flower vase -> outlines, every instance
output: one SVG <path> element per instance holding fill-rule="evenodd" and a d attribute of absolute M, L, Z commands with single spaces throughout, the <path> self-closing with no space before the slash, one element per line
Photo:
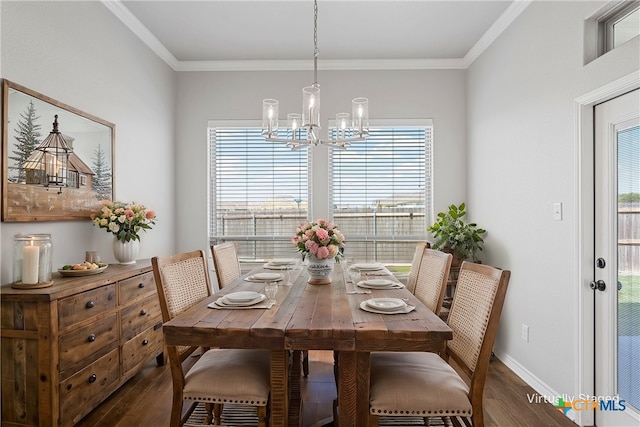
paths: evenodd
<path fill-rule="evenodd" d="M 139 250 L 139 240 L 131 240 L 127 242 L 122 241 L 115 238 L 114 240 L 113 247 L 114 255 L 117 261 L 121 264 L 135 264 L 138 256 Z"/>
<path fill-rule="evenodd" d="M 307 267 L 309 275 L 308 283 L 315 285 L 324 285 L 332 283 L 331 275 L 333 271 L 335 263 L 335 258 L 319 259 L 312 255 L 308 256 L 309 261 Z"/>

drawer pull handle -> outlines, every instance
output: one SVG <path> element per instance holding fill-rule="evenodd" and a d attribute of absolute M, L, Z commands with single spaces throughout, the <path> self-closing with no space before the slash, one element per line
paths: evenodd
<path fill-rule="evenodd" d="M 94 334 L 90 334 L 88 337 L 88 341 L 90 342 L 94 342 L 96 339 L 96 335 Z"/>
<path fill-rule="evenodd" d="M 140 283 L 139 283 L 138 287 L 140 288 L 144 288 L 145 286 L 146 285 L 142 282 Z"/>
<path fill-rule="evenodd" d="M 140 315 L 142 316 L 145 316 L 147 313 L 145 309 L 143 309 L 140 311 Z"/>
<path fill-rule="evenodd" d="M 142 342 L 143 347 L 144 346 L 148 345 L 149 341 L 146 339 L 145 338 Z"/>
<path fill-rule="evenodd" d="M 96 374 L 92 374 L 89 378 L 88 380 L 90 384 L 91 383 L 96 382 L 97 378 Z"/>
<path fill-rule="evenodd" d="M 95 307 L 95 303 L 94 301 L 90 301 L 86 303 L 86 308 L 90 309 L 91 308 Z"/>

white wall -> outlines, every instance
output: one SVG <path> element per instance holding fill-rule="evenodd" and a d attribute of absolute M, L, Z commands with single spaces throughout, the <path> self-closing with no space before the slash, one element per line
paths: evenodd
<path fill-rule="evenodd" d="M 468 183 L 469 207 L 473 219 L 488 230 L 483 260 L 512 271 L 495 352 L 515 368 L 522 368 L 533 379 L 559 394 L 593 393 L 593 390 L 575 390 L 578 340 L 577 307 L 581 286 L 576 275 L 577 257 L 577 184 L 574 100 L 587 92 L 640 69 L 638 37 L 587 65 L 583 65 L 583 21 L 599 9 L 603 3 L 587 1 L 583 2 L 533 2 L 519 17 L 468 70 Z M 564 220 L 553 221 L 553 202 L 562 202 L 564 210 Z M 530 327 L 530 343 L 521 340 L 521 326 L 524 322 Z"/>
<path fill-rule="evenodd" d="M 158 219 L 156 227 L 141 237 L 141 258 L 171 253 L 174 249 L 175 223 L 174 199 L 175 73 L 122 24 L 118 19 L 99 2 L 26 2 L 0 1 L 1 63 L 0 76 L 115 124 L 116 128 L 115 165 L 115 198 L 142 203 L 157 211 Z M 12 253 L 13 235 L 19 233 L 51 233 L 54 246 L 53 268 L 84 260 L 84 250 L 98 250 L 105 261 L 113 263 L 112 236 L 87 221 L 58 222 L 0 223 L 0 247 L 1 283 L 12 282 Z"/>
<path fill-rule="evenodd" d="M 206 132 L 208 120 L 229 120 L 234 119 L 261 120 L 263 98 L 279 98 L 281 120 L 290 112 L 298 112 L 302 104 L 302 88 L 312 83 L 313 72 L 300 72 L 184 72 L 178 74 L 177 123 L 176 183 L 178 190 L 176 195 L 177 205 L 189 207 L 189 215 L 179 215 L 177 223 L 177 250 L 184 251 L 208 245 L 207 212 L 207 147 Z M 434 70 L 426 71 L 320 71 L 318 77 L 321 88 L 321 117 L 324 126 L 336 113 L 349 110 L 351 99 L 357 96 L 369 97 L 371 119 L 432 118 L 434 122 L 434 177 L 435 211 L 443 210 L 448 204 L 464 201 L 466 196 L 466 111 L 465 101 L 466 70 Z M 318 151 L 327 147 L 316 147 Z"/>

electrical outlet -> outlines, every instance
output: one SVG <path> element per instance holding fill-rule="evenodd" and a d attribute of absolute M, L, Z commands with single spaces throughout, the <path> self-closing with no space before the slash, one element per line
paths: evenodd
<path fill-rule="evenodd" d="M 524 324 L 522 324 L 521 328 L 521 332 L 522 338 L 525 342 L 529 342 L 529 326 Z"/>

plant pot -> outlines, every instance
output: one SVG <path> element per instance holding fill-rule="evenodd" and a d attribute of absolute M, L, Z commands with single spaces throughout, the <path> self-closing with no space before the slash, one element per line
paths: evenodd
<path fill-rule="evenodd" d="M 445 244 L 441 249 L 442 252 L 452 254 L 452 261 L 451 266 L 452 268 L 461 266 L 463 260 L 459 258 L 459 257 L 455 250 L 453 250 L 449 244 Z"/>
<path fill-rule="evenodd" d="M 113 245 L 113 249 L 114 255 L 117 261 L 121 264 L 135 264 L 138 256 L 139 250 L 139 240 L 132 240 L 128 242 L 124 242 L 115 238 Z"/>
<path fill-rule="evenodd" d="M 315 285 L 324 285 L 332 283 L 331 275 L 333 271 L 335 263 L 335 258 L 319 259 L 312 255 L 308 255 L 309 262 L 307 268 L 309 275 L 308 283 Z"/>

